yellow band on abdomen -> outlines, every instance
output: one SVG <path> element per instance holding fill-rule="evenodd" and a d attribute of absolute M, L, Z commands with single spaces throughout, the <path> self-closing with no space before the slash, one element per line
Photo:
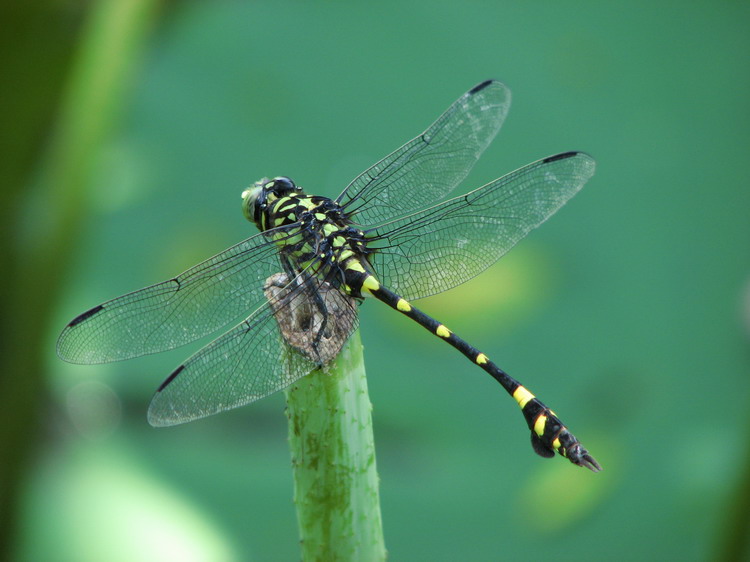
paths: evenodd
<path fill-rule="evenodd" d="M 401 298 L 397 301 L 396 309 L 402 312 L 410 312 L 412 309 L 411 305 L 405 300 L 405 299 Z"/>
<path fill-rule="evenodd" d="M 528 402 L 536 397 L 523 386 L 520 384 L 513 394 L 513 397 L 517 402 L 522 409 L 525 407 Z"/>
<path fill-rule="evenodd" d="M 544 433 L 545 425 L 546 427 L 547 416 L 541 414 L 537 419 L 534 425 L 534 431 L 537 435 L 541 437 Z"/>

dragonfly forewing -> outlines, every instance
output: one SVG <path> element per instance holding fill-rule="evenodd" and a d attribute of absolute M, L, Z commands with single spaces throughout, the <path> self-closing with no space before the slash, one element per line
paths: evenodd
<path fill-rule="evenodd" d="M 433 204 L 448 194 L 463 180 L 501 128 L 509 109 L 511 98 L 510 90 L 501 82 L 490 80 L 476 86 L 459 98 L 425 131 L 365 171 L 352 181 L 336 200 L 350 213 L 354 213 L 354 221 L 361 225 L 374 226 Z"/>
<path fill-rule="evenodd" d="M 595 162 L 588 154 L 579 152 L 560 154 L 534 162 L 468 193 L 366 232 L 374 247 L 381 247 L 370 259 L 382 280 L 393 290 L 409 301 L 443 292 L 471 279 L 493 264 L 532 230 L 543 223 L 581 189 L 595 172 Z"/>

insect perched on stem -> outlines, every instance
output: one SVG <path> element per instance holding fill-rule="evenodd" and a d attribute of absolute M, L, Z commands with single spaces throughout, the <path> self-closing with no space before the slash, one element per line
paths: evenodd
<path fill-rule="evenodd" d="M 168 280 L 98 305 L 72 320 L 60 336 L 57 349 L 61 358 L 74 363 L 100 363 L 127 359 L 179 347 L 241 318 L 246 318 L 185 361 L 161 384 L 149 408 L 149 422 L 156 426 L 178 424 L 244 405 L 284 388 L 333 359 L 357 326 L 356 305 L 371 296 L 420 324 L 495 378 L 518 403 L 529 427 L 534 451 L 547 458 L 558 452 L 574 463 L 597 472 L 601 467 L 551 410 L 486 356 L 436 320 L 414 307 L 411 301 L 453 288 L 482 272 L 577 193 L 595 171 L 594 159 L 582 152 L 567 152 L 541 159 L 463 195 L 442 200 L 464 178 L 502 126 L 510 104 L 510 91 L 498 81 L 485 81 L 461 96 L 424 132 L 355 178 L 335 200 L 307 194 L 289 178 L 263 179 L 244 191 L 241 204 L 245 215 L 261 232 Z"/>

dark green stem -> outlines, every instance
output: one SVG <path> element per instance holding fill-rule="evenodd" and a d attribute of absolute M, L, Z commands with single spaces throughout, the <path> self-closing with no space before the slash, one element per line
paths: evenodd
<path fill-rule="evenodd" d="M 750 555 L 750 448 L 745 447 L 744 456 L 742 460 L 742 468 L 738 472 L 736 484 L 729 487 L 732 497 L 728 500 L 719 535 L 718 553 L 715 559 L 721 562 L 739 562 L 748 560 Z"/>
<path fill-rule="evenodd" d="M 13 558 L 20 494 L 39 434 L 38 420 L 46 397 L 45 361 L 54 354 L 47 337 L 50 317 L 56 302 L 70 251 L 79 233 L 88 202 L 88 177 L 97 153 L 115 123 L 160 3 L 155 0 L 103 0 L 93 3 L 80 33 L 78 51 L 64 77 L 66 82 L 52 134 L 41 134 L 40 122 L 51 118 L 57 90 L 64 89 L 47 80 L 48 71 L 60 81 L 64 75 L 58 67 L 68 62 L 69 39 L 60 40 L 53 29 L 66 29 L 68 23 L 64 13 L 57 22 L 52 2 L 19 4 L 19 9 L 4 14 L 7 39 L 17 39 L 10 52 L 20 57 L 6 77 L 0 121 L 7 142 L 18 150 L 2 150 L 11 173 L 0 178 L 0 269 L 3 273 L 0 283 L 0 502 L 0 560 Z M 38 157 L 32 144 L 32 138 L 43 139 L 45 153 Z M 50 26 L 52 33 L 45 33 L 45 26 Z"/>

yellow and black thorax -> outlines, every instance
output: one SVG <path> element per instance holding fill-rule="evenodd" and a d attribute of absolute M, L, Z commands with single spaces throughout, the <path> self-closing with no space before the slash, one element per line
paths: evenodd
<path fill-rule="evenodd" d="M 352 225 L 351 218 L 338 203 L 326 197 L 308 195 L 288 177 L 277 177 L 270 180 L 264 178 L 243 192 L 243 212 L 246 218 L 252 222 L 278 246 L 282 267 L 289 276 L 303 275 L 325 281 L 356 298 L 363 296 L 361 290 L 366 278 L 373 275 L 368 256 L 373 250 L 368 249 L 365 233 Z"/>

